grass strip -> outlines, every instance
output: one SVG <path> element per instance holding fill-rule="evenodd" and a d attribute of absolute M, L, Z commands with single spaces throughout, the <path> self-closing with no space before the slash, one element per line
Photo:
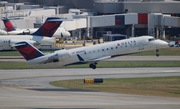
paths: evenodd
<path fill-rule="evenodd" d="M 142 61 L 134 62 L 135 61 L 131 62 L 106 62 L 103 61 L 99 62 L 98 61 L 97 68 L 125 68 L 142 67 L 178 67 L 180 66 L 180 62 L 177 61 L 175 62 L 170 61 L 170 62 L 141 62 Z M 1 60 L 0 65 L 0 69 L 53 69 L 58 68 L 56 69 L 61 68 L 89 68 L 89 65 L 88 64 L 76 65 L 66 66 L 68 67 L 62 66 L 58 66 L 58 63 L 43 65 L 39 65 L 33 66 L 35 65 L 29 65 L 25 62 L 2 62 Z"/>
<path fill-rule="evenodd" d="M 104 79 L 104 82 L 100 84 L 85 84 L 84 85 L 83 80 L 68 80 L 56 81 L 50 82 L 50 84 L 59 87 L 63 87 L 73 89 L 88 90 L 104 92 L 108 92 L 126 94 L 135 94 L 140 95 L 157 96 L 161 96 L 176 97 L 180 97 L 180 77 L 147 77 L 145 78 L 122 78 L 108 79 Z"/>

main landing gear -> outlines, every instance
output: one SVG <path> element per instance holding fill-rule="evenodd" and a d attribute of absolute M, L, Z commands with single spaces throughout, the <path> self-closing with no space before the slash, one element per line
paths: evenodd
<path fill-rule="evenodd" d="M 92 63 L 88 65 L 90 66 L 89 67 L 93 69 L 96 69 L 96 64 L 98 63 Z"/>
<path fill-rule="evenodd" d="M 157 48 L 156 51 L 156 56 L 159 57 L 159 52 L 158 54 L 159 50 Z"/>

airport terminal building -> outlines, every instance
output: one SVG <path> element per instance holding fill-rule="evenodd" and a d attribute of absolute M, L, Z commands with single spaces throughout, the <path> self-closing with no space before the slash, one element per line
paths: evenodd
<path fill-rule="evenodd" d="M 69 9 L 78 9 L 79 11 L 78 16 L 79 14 L 81 18 L 81 13 L 86 12 L 90 13 L 89 12 L 93 13 L 93 16 L 89 16 L 91 17 L 85 20 L 90 23 L 87 23 L 87 27 L 86 32 L 91 35 L 96 37 L 101 36 L 101 33 L 104 34 L 104 32 L 109 32 L 114 34 L 118 33 L 119 34 L 126 34 L 129 36 L 135 36 L 146 35 L 146 34 L 155 36 L 156 37 L 164 35 L 167 35 L 171 37 L 178 36 L 180 36 L 180 1 L 176 0 L 177 1 L 169 0 L 42 0 L 6 0 L 9 2 L 23 2 L 27 4 L 28 5 L 35 5 L 39 4 L 41 7 L 46 6 L 58 6 L 58 11 L 56 10 L 57 15 L 58 14 L 64 14 L 69 12 Z M 72 32 L 75 33 L 77 32 Z"/>

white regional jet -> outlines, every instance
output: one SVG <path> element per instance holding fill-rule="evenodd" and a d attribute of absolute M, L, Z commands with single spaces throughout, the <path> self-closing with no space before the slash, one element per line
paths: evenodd
<path fill-rule="evenodd" d="M 37 46 L 41 44 L 41 45 L 50 44 L 54 43 L 56 41 L 54 37 L 53 39 L 52 36 L 63 21 L 67 19 L 63 19 L 52 17 L 48 17 L 46 21 L 37 31 L 30 35 L 6 35 L 0 36 L 0 50 L 13 50 L 15 49 L 12 45 L 19 42 L 25 41 L 31 43 L 33 45 Z"/>
<path fill-rule="evenodd" d="M 22 55 L 27 61 L 28 64 L 40 64 L 57 63 L 61 66 L 65 66 L 75 64 L 79 64 L 90 63 L 89 66 L 90 68 L 95 69 L 96 69 L 96 65 L 98 61 L 115 57 L 125 55 L 136 53 L 150 50 L 154 50 L 158 51 L 159 48 L 164 48 L 168 47 L 168 43 L 164 41 L 160 40 L 150 36 L 142 36 L 140 37 L 139 37 L 127 39 L 116 41 L 105 43 L 95 45 L 91 46 L 75 48 L 67 50 L 65 49 L 60 50 L 56 51 L 53 53 L 45 55 L 46 54 L 44 54 L 29 43 L 27 42 L 21 42 L 17 43 L 14 45 L 16 48 Z M 156 55 L 159 56 L 159 54 Z"/>
<path fill-rule="evenodd" d="M 1 30 L 0 29 L 0 34 L 3 35 L 27 35 L 32 34 L 38 30 L 38 28 L 21 29 L 16 29 L 13 25 L 8 18 L 4 18 L 2 19 L 3 21 L 5 26 L 5 30 L 7 31 Z M 52 37 L 61 38 L 66 38 L 71 36 L 71 34 L 66 30 L 64 29 L 66 28 L 60 27 L 59 27 L 53 35 Z"/>

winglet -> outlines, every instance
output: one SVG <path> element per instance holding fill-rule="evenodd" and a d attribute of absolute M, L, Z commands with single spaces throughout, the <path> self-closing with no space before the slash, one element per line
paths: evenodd
<path fill-rule="evenodd" d="M 16 46 L 15 47 L 27 61 L 29 60 L 43 56 L 44 56 L 44 54 L 32 45 L 30 43 L 26 42 L 18 42 L 20 43 L 16 43 L 16 44 L 12 46 Z"/>
<path fill-rule="evenodd" d="M 48 18 L 47 18 L 45 22 L 37 31 L 32 34 L 33 35 L 39 36 L 43 36 L 52 37 L 55 32 L 63 21 L 67 19 L 63 19 L 56 17 L 50 17 Z"/>
<path fill-rule="evenodd" d="M 8 18 L 3 18 L 2 21 L 4 22 L 5 28 L 7 32 L 17 30 L 15 28 L 11 22 Z"/>

